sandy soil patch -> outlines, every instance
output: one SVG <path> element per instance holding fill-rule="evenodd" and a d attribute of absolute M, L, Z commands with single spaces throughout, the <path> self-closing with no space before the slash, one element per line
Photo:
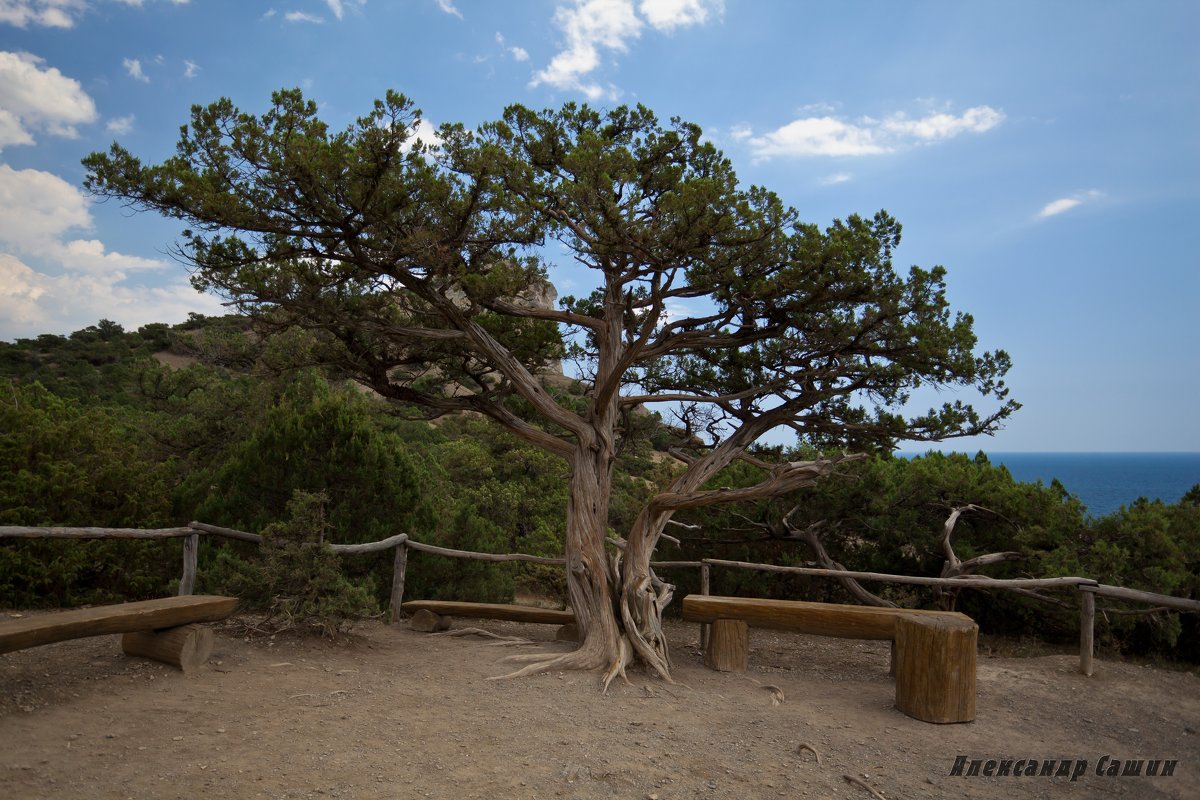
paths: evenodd
<path fill-rule="evenodd" d="M 712 673 L 700 663 L 697 626 L 669 622 L 678 686 L 640 675 L 600 696 L 595 674 L 555 673 L 508 682 L 485 680 L 506 670 L 497 660 L 515 651 L 482 639 L 437 637 L 372 622 L 358 625 L 345 643 L 287 639 L 245 641 L 224 629 L 208 666 L 188 676 L 167 666 L 122 656 L 115 636 L 85 639 L 0 656 L 0 797 L 36 800 L 155 798 L 646 798 L 870 798 L 868 791 L 843 779 L 849 774 L 887 798 L 1200 798 L 1200 683 L 1195 674 L 1103 660 L 1090 680 L 1079 674 L 1071 655 L 1021 659 L 980 656 L 976 722 L 938 727 L 911 719 L 892 708 L 893 683 L 887 674 L 888 644 L 751 631 L 751 670 L 743 675 Z M 959 755 L 974 759 L 1087 760 L 1087 771 L 1078 778 L 951 776 Z M 1178 761 L 1170 777 L 1111 777 L 1095 774 L 1103 756 L 1120 759 L 1169 759 Z M 483 622 L 488 631 L 542 640 L 545 649 L 556 649 L 551 626 Z M 778 706 L 764 685 L 778 685 L 785 697 Z"/>

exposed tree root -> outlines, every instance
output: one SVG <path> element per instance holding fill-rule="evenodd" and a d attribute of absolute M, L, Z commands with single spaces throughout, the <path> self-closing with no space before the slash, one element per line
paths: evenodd
<path fill-rule="evenodd" d="M 532 640 L 520 637 L 503 636 L 480 628 L 464 628 L 438 632 L 429 635 L 434 636 L 459 637 L 472 635 L 501 640 L 506 647 L 509 644 L 534 644 Z"/>
<path fill-rule="evenodd" d="M 602 693 L 606 694 L 609 686 L 614 678 L 619 675 L 626 684 L 630 684 L 625 669 L 632 659 L 632 653 L 625 639 L 618 639 L 619 651 L 618 656 L 605 672 L 601 680 Z"/>
<path fill-rule="evenodd" d="M 782 704 L 785 699 L 785 695 L 782 689 L 775 685 L 762 683 L 753 678 L 746 678 L 761 688 L 771 693 L 772 706 L 777 706 Z"/>
<path fill-rule="evenodd" d="M 798 744 L 797 750 L 798 754 L 806 750 L 812 753 L 818 766 L 821 765 L 821 757 L 819 753 L 811 744 L 805 743 Z"/>
<path fill-rule="evenodd" d="M 888 799 L 871 787 L 859 779 L 849 775 L 843 775 L 844 780 L 865 790 L 871 794 L 877 800 L 886 800 Z"/>
<path fill-rule="evenodd" d="M 508 680 L 558 670 L 594 670 L 605 666 L 603 660 L 590 648 L 585 647 L 565 654 L 556 654 L 540 653 L 509 656 L 500 661 L 510 663 L 525 663 L 529 665 L 508 674 L 487 678 L 491 681 Z"/>

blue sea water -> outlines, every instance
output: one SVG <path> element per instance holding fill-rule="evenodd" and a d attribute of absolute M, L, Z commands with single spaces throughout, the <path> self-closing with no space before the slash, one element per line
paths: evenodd
<path fill-rule="evenodd" d="M 1033 483 L 1039 481 L 1048 486 L 1056 478 L 1086 506 L 1090 515 L 1098 517 L 1107 515 L 1133 503 L 1140 497 L 1171 503 L 1178 502 L 1191 487 L 1200 483 L 1200 453 L 987 453 L 989 459 L 993 465 L 1003 464 L 1017 481 Z"/>

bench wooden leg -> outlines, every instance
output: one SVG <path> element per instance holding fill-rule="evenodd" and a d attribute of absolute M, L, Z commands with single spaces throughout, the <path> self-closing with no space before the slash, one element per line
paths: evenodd
<path fill-rule="evenodd" d="M 740 672 L 747 670 L 748 634 L 748 625 L 744 620 L 719 619 L 712 622 L 708 645 L 704 653 L 704 662 L 709 668 L 720 671 Z"/>
<path fill-rule="evenodd" d="M 896 707 L 907 715 L 926 722 L 939 723 L 969 722 L 975 718 L 977 624 L 966 619 L 944 616 L 902 614 L 896 617 L 895 641 Z"/>
<path fill-rule="evenodd" d="M 190 624 L 161 630 L 125 633 L 122 637 L 121 644 L 123 652 L 128 655 L 144 657 L 170 664 L 188 672 L 202 666 L 210 656 L 213 646 L 214 637 L 211 629 L 202 625 Z"/>
<path fill-rule="evenodd" d="M 447 630 L 450 626 L 449 618 L 434 613 L 426 609 L 422 609 L 415 612 L 410 621 L 411 630 L 425 632 L 435 632 Z"/>

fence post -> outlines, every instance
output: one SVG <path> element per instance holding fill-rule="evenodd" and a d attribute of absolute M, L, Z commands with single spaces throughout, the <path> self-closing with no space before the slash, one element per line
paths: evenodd
<path fill-rule="evenodd" d="M 401 542 L 395 548 L 393 580 L 389 611 L 389 623 L 394 624 L 399 621 L 403 599 L 408 552 L 408 548 L 405 543 Z"/>
<path fill-rule="evenodd" d="M 178 594 L 182 596 L 193 595 L 197 568 L 199 534 L 193 533 L 184 538 L 183 549 L 183 574 L 180 582 Z"/>
<path fill-rule="evenodd" d="M 1080 670 L 1086 676 L 1091 676 L 1093 672 L 1095 601 L 1095 593 L 1090 587 L 1079 585 L 1080 611 Z"/>
<path fill-rule="evenodd" d="M 706 596 L 710 595 L 710 572 L 711 568 L 709 564 L 702 564 L 700 570 L 700 594 Z M 702 651 L 707 652 L 710 629 L 709 624 L 702 623 L 700 626 L 700 647 Z"/>

